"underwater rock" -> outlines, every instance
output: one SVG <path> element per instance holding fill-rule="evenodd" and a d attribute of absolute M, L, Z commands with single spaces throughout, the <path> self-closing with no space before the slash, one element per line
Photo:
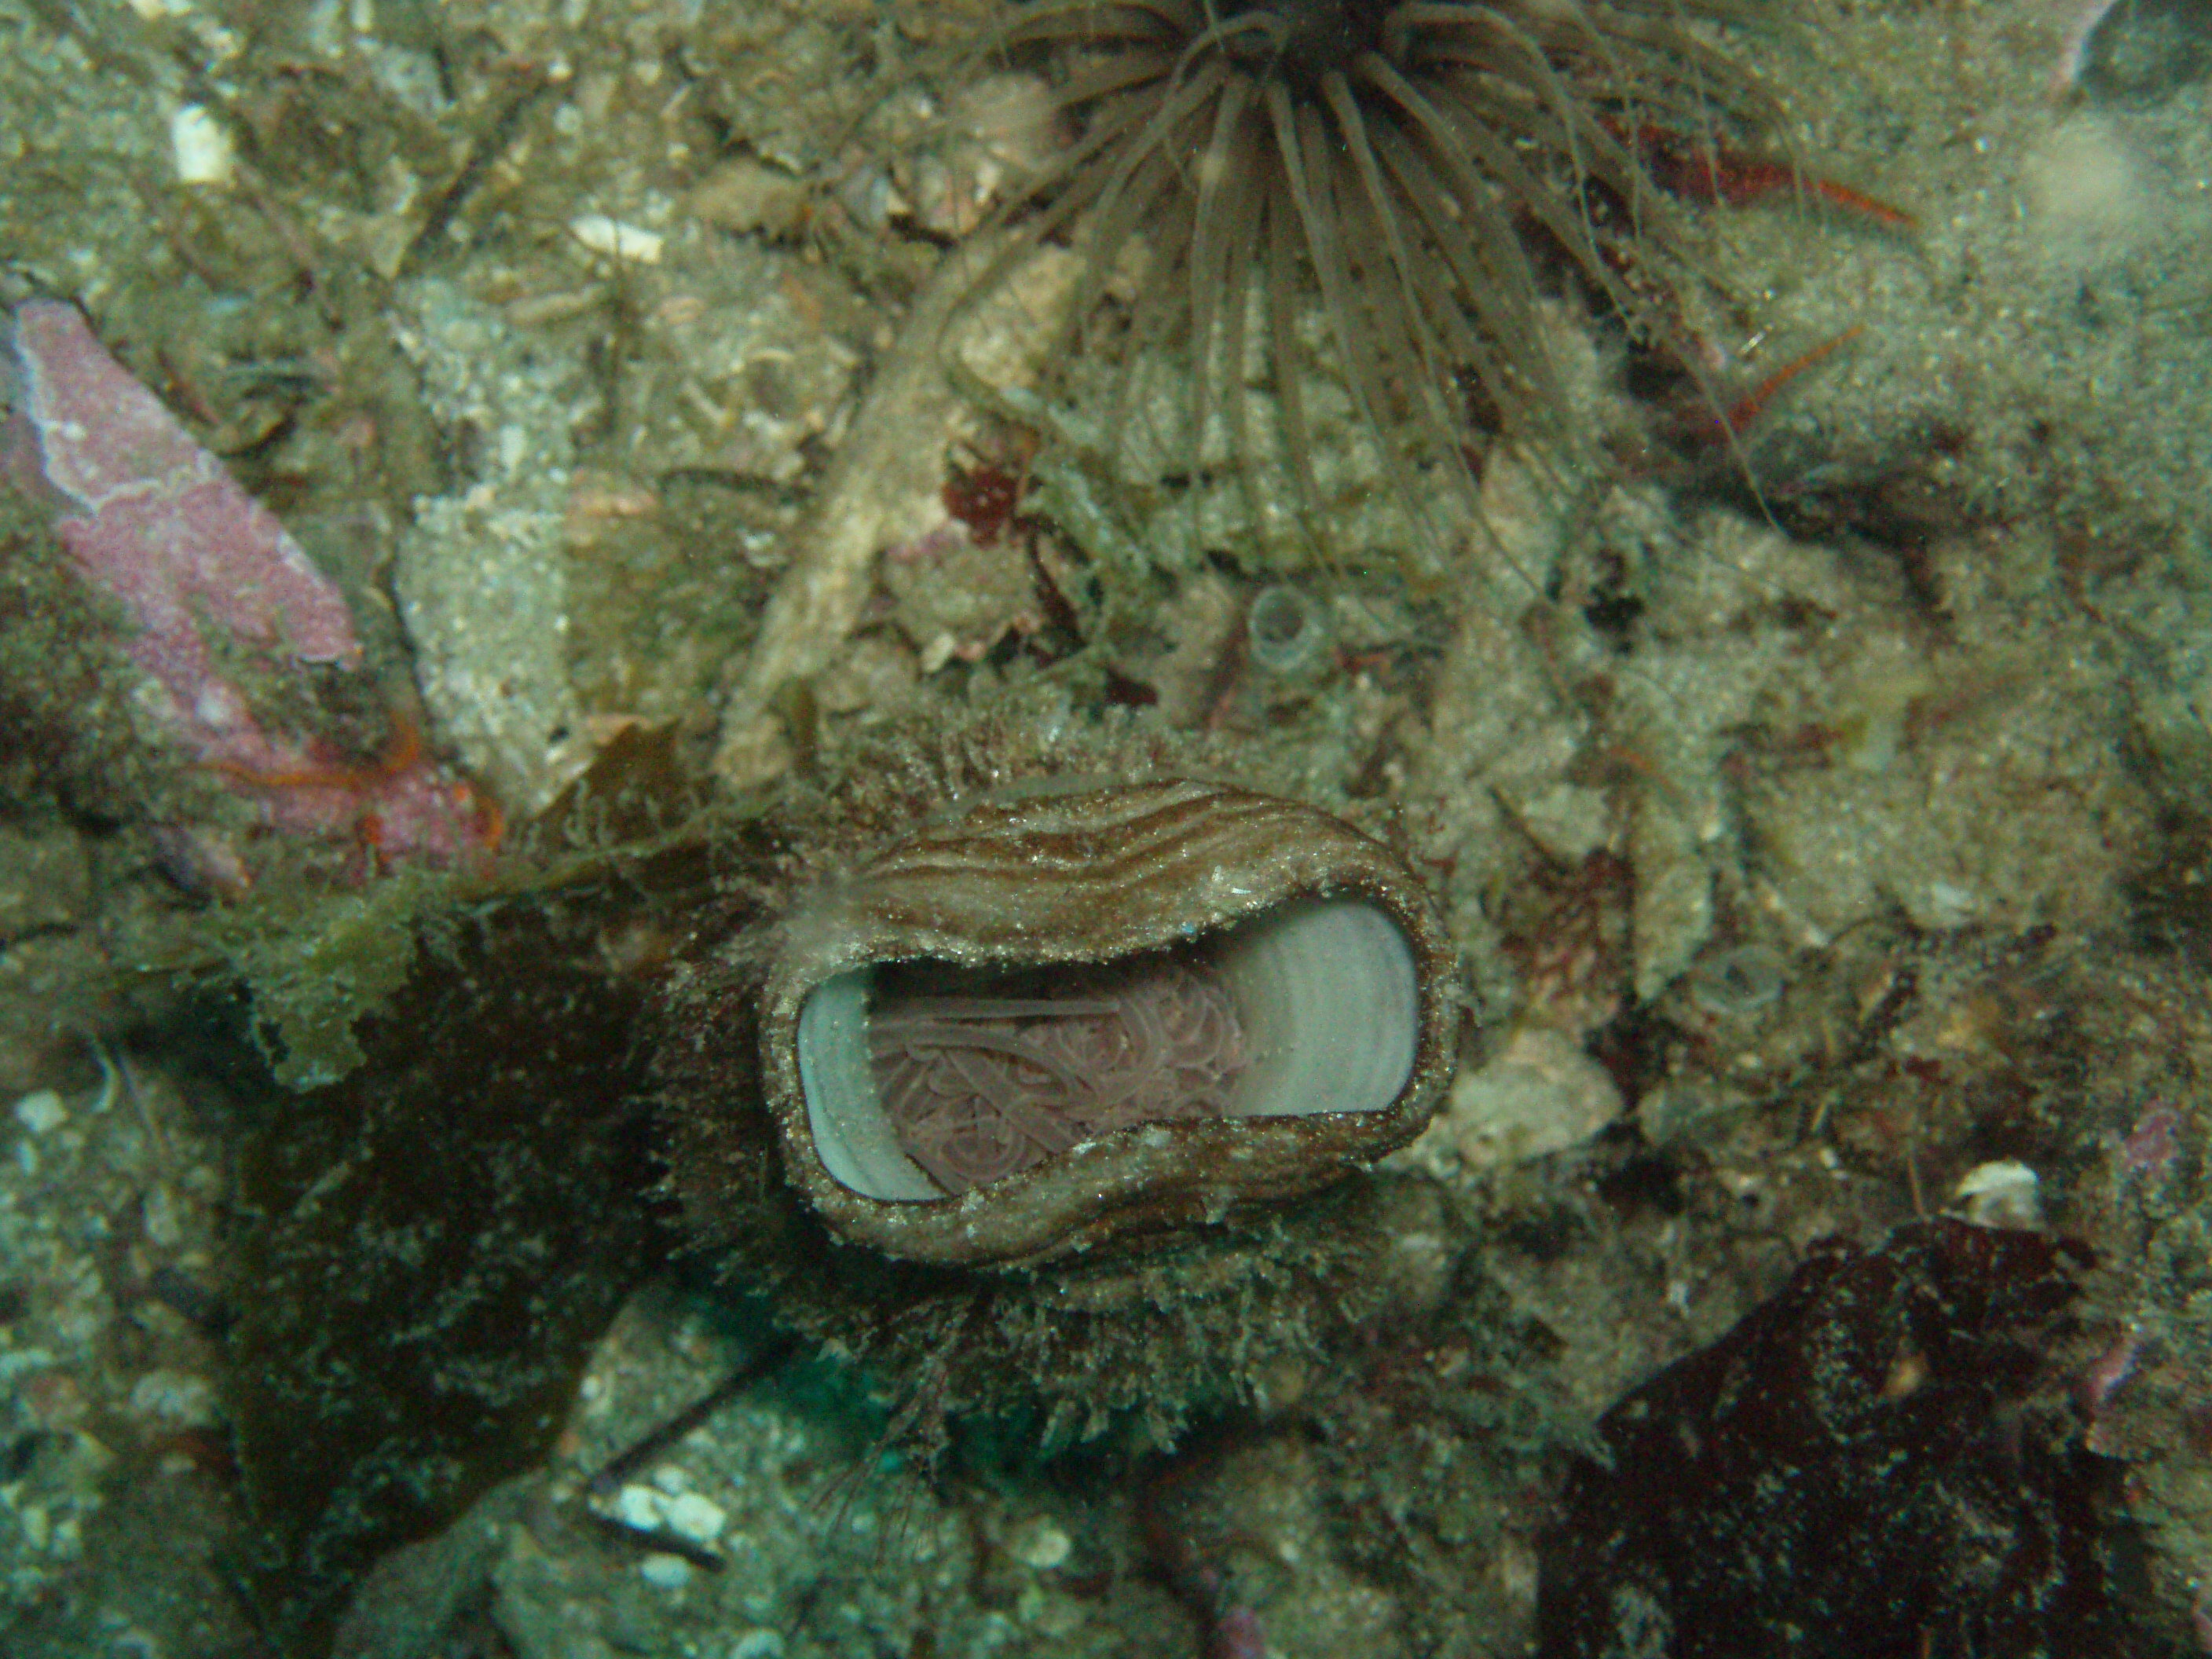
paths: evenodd
<path fill-rule="evenodd" d="M 10 337 L 15 404 L 28 465 L 66 505 L 62 538 L 86 575 L 122 602 L 143 630 L 131 654 L 189 705 L 191 685 L 176 678 L 209 666 L 197 619 L 203 615 L 231 638 L 283 651 L 302 661 L 358 665 L 362 653 L 342 593 L 318 573 L 273 514 L 239 488 L 160 403 L 106 352 L 73 306 L 35 300 L 16 308 Z"/>
<path fill-rule="evenodd" d="M 1951 1653 L 2026 1659 L 2031 1655 L 2178 1655 L 2185 1650 L 2145 1627 L 2132 1605 L 2142 1573 L 2118 1503 L 2122 1464 L 2089 1451 L 2055 1347 L 2065 1341 L 2089 1250 L 2071 1242 L 1944 1219 L 1902 1226 L 1870 1250 L 1835 1241 L 1816 1249 L 1782 1291 L 1716 1343 L 1668 1368 L 1615 1407 L 1599 1425 L 1608 1462 L 1586 1462 L 1569 1480 L 1560 1519 L 1541 1544 L 1541 1659 L 1668 1655 L 1672 1659 L 1753 1659 L 1756 1656 L 1877 1659 Z"/>
<path fill-rule="evenodd" d="M 570 676 L 589 611 L 570 588 L 582 563 L 566 546 L 568 514 L 582 496 L 573 429 L 580 419 L 579 384 L 587 378 L 580 346 L 504 325 L 496 308 L 449 279 L 425 275 L 398 284 L 393 296 L 400 341 L 421 374 L 427 407 L 446 430 L 487 434 L 452 489 L 416 500 L 395 544 L 392 580 L 424 703 L 447 743 L 520 818 L 544 809 L 589 763 L 586 708 Z"/>
<path fill-rule="evenodd" d="M 350 677 L 364 656 L 343 592 L 319 570 L 274 515 L 243 489 L 152 394 L 105 349 L 75 307 L 36 300 L 16 307 L 0 377 L 14 406 L 7 461 L 21 485 L 58 501 L 56 531 L 85 584 L 118 604 L 136 628 L 123 649 L 160 690 L 150 704 L 157 725 L 184 758 L 256 803 L 270 827 L 294 836 L 362 835 L 384 858 L 416 856 L 443 864 L 483 848 L 497 834 L 470 785 L 428 757 L 414 727 L 401 720 L 384 755 L 365 763 L 343 758 L 322 730 L 319 703 L 303 695 L 276 714 L 240 682 L 240 660 L 266 670 L 288 692 L 304 667 Z"/>

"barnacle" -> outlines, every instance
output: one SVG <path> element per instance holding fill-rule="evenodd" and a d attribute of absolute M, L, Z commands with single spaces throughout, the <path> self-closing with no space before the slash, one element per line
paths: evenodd
<path fill-rule="evenodd" d="M 1425 483 L 1474 484 L 1469 434 L 1485 425 L 1521 437 L 1571 440 L 1567 393 L 1538 310 L 1561 276 L 1662 351 L 1675 337 L 1671 293 L 1688 264 L 1680 210 L 1654 179 L 1654 147 L 1696 149 L 1769 125 L 1771 100 L 1719 37 L 1744 16 L 1733 0 L 1044 0 L 1006 28 L 1007 52 L 1042 64 L 1075 137 L 1016 198 L 1024 246 L 1065 235 L 1079 241 L 1085 268 L 1070 325 L 1086 351 L 1109 350 L 1121 364 L 1109 441 L 1123 447 L 1140 438 L 1156 364 L 1182 378 L 1179 442 L 1194 471 L 1218 459 L 1285 480 L 1310 529 L 1335 504 L 1317 440 L 1324 397 L 1343 400 L 1376 452 L 1370 474 L 1404 503 L 1423 500 Z"/>

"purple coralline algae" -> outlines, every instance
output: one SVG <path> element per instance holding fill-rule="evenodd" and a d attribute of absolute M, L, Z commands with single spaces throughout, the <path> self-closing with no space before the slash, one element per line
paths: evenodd
<path fill-rule="evenodd" d="M 269 829 L 294 836 L 354 835 L 380 855 L 448 862 L 495 839 L 496 817 L 471 785 L 425 754 L 417 732 L 404 720 L 386 756 L 369 764 L 345 762 L 314 730 L 314 709 L 300 711 L 306 734 L 270 729 L 218 663 L 216 646 L 269 662 L 357 671 L 364 655 L 343 592 L 318 569 L 273 514 L 243 489 L 155 396 L 108 353 L 74 306 L 33 300 L 15 310 L 5 376 L 15 409 L 7 439 L 9 468 L 19 483 L 57 504 L 56 530 L 80 577 L 122 606 L 136 626 L 123 648 L 155 684 L 156 720 L 186 758 L 258 802 Z"/>

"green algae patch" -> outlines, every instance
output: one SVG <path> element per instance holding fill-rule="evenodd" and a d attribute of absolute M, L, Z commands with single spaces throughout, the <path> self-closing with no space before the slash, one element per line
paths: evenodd
<path fill-rule="evenodd" d="M 254 1037 L 276 1079 L 289 1088 L 304 1090 L 336 1084 L 360 1067 L 368 1058 L 356 1029 L 364 1018 L 386 1005 L 405 985 L 416 963 L 419 946 L 415 915 L 422 899 L 411 882 L 393 882 L 354 894 L 324 896 L 290 919 L 300 925 L 270 927 L 267 916 L 258 917 L 251 934 L 227 942 L 226 954 L 252 994 Z"/>

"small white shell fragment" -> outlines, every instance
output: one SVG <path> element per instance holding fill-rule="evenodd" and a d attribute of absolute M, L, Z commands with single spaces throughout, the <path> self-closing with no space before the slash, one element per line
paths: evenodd
<path fill-rule="evenodd" d="M 2039 1177 L 2032 1168 L 2016 1160 L 1997 1160 L 1979 1164 L 1961 1177 L 1953 1196 L 1966 1220 L 1982 1227 L 2024 1231 L 2039 1230 L 2045 1224 L 2039 1194 Z"/>
<path fill-rule="evenodd" d="M 628 262 L 641 264 L 659 264 L 666 240 L 661 234 L 599 214 L 584 214 L 573 218 L 568 226 L 571 234 L 589 251 Z"/>
<path fill-rule="evenodd" d="M 52 1090 L 40 1090 L 24 1095 L 15 1103 L 14 1115 L 27 1131 L 33 1135 L 45 1134 L 66 1121 L 70 1112 L 58 1093 Z"/>
<path fill-rule="evenodd" d="M 673 1532 L 697 1544 L 710 1544 L 720 1536 L 726 1522 L 726 1510 L 711 1500 L 696 1492 L 686 1492 L 669 1499 L 662 1505 L 667 1525 Z"/>
<path fill-rule="evenodd" d="M 234 176 L 236 160 L 234 143 L 215 115 L 202 105 L 189 104 L 180 106 L 171 118 L 170 132 L 173 161 L 179 179 L 188 185 L 222 185 L 229 184 Z"/>

